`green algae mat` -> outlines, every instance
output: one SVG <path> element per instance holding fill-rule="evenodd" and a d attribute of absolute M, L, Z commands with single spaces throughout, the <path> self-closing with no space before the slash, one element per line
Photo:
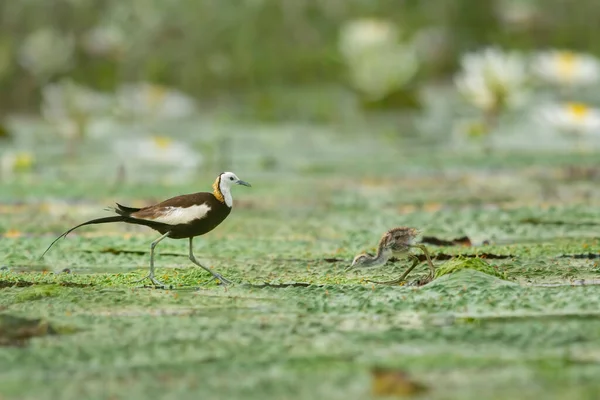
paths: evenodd
<path fill-rule="evenodd" d="M 368 399 L 388 396 L 434 399 L 597 399 L 600 395 L 600 188 L 597 175 L 588 173 L 596 161 L 590 156 L 512 154 L 489 157 L 446 156 L 433 162 L 425 154 L 401 158 L 380 158 L 361 171 L 349 161 L 291 173 L 231 168 L 254 187 L 234 192 L 234 211 L 220 227 L 194 242 L 197 258 L 236 283 L 222 288 L 187 260 L 187 241 L 164 240 L 157 248 L 158 278 L 173 288 L 159 291 L 133 282 L 146 274 L 150 242 L 158 236 L 148 228 L 126 225 L 85 226 L 62 240 L 40 261 L 39 256 L 58 234 L 79 222 L 107 215 L 102 209 L 116 202 L 138 206 L 183 193 L 210 189 L 212 174 L 201 175 L 193 185 L 128 184 L 105 191 L 103 182 L 74 178 L 68 183 L 27 177 L 3 184 L 0 196 L 0 399 Z M 423 285 L 427 270 L 423 261 L 403 285 L 375 286 L 364 279 L 385 280 L 399 276 L 408 263 L 394 259 L 382 268 L 343 273 L 357 252 L 373 252 L 383 231 L 401 225 L 418 227 L 439 271 L 433 281 Z"/>

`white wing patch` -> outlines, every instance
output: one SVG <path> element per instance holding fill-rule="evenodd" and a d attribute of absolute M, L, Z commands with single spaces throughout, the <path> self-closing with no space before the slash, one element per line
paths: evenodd
<path fill-rule="evenodd" d="M 211 207 L 205 204 L 197 205 L 184 208 L 182 207 L 167 207 L 161 215 L 151 218 L 144 218 L 144 219 L 166 224 L 171 225 L 186 224 L 199 219 L 205 218 L 208 213 L 211 209 Z"/>

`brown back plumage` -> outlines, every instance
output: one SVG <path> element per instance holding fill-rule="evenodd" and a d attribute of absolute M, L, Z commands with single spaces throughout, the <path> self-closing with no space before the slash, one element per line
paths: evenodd
<path fill-rule="evenodd" d="M 110 208 L 119 216 L 100 218 L 88 221 L 78 225 L 68 230 L 55 239 L 41 256 L 42 258 L 50 248 L 61 238 L 66 237 L 69 233 L 78 228 L 87 225 L 120 222 L 146 226 L 163 234 L 170 232 L 169 237 L 175 239 L 180 239 L 187 238 L 204 234 L 212 230 L 222 222 L 229 214 L 232 210 L 225 203 L 218 200 L 212 193 L 205 192 L 193 193 L 195 194 L 177 196 L 151 206 L 141 208 L 137 208 L 125 206 L 118 203 L 116 208 Z M 177 207 L 186 208 L 200 204 L 206 204 L 211 208 L 211 212 L 202 219 L 194 220 L 190 223 L 175 226 L 151 220 L 160 215 L 162 211 L 170 207 Z"/>
<path fill-rule="evenodd" d="M 207 204 L 212 208 L 218 201 L 212 193 L 204 192 L 197 193 L 177 196 L 153 205 L 137 209 L 128 207 L 126 207 L 125 213 L 129 216 L 140 219 L 152 219 L 162 214 L 164 210 L 171 207 L 186 208 L 200 204 Z M 117 210 L 119 214 L 123 215 Z"/>
<path fill-rule="evenodd" d="M 389 230 L 385 233 L 382 236 L 379 243 L 379 249 L 388 249 L 394 252 L 405 252 L 409 250 L 411 243 L 414 239 L 419 233 L 417 229 L 409 227 L 398 227 Z"/>
<path fill-rule="evenodd" d="M 163 234 L 171 230 L 169 237 L 175 239 L 179 239 L 202 235 L 212 230 L 217 226 L 230 214 L 231 210 L 225 203 L 218 200 L 213 193 L 205 192 L 199 192 L 193 194 L 183 195 L 174 197 L 157 204 L 139 209 L 121 207 L 115 210 L 118 214 L 128 217 L 135 221 L 151 221 L 158 217 L 168 209 L 172 207 L 179 208 L 187 208 L 197 205 L 204 204 L 210 207 L 210 212 L 200 219 L 190 221 L 190 223 L 177 225 L 157 224 L 150 227 Z"/>

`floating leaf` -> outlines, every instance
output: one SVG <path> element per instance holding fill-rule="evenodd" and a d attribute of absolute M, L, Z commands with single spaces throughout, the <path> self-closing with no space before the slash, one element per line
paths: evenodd
<path fill-rule="evenodd" d="M 448 241 L 431 236 L 423 236 L 421 242 L 423 243 L 440 246 L 453 246 L 457 245 L 462 246 L 468 246 L 466 247 L 473 245 L 469 237 L 465 236 L 453 239 Z"/>
<path fill-rule="evenodd" d="M 503 279 L 507 279 L 505 273 L 490 265 L 481 258 L 468 258 L 460 256 L 450 260 L 437 268 L 435 276 L 436 278 L 462 270 L 469 269 L 477 271 Z"/>

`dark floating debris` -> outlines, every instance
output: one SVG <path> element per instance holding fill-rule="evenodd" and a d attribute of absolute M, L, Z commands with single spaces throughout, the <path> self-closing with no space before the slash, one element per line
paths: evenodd
<path fill-rule="evenodd" d="M 435 255 L 432 255 L 432 259 L 444 261 L 459 257 L 470 258 L 495 259 L 507 259 L 514 258 L 514 255 L 503 255 L 490 253 L 468 254 L 460 254 L 452 255 L 443 253 L 439 253 Z M 416 255 L 420 261 L 426 261 L 426 257 L 423 255 Z M 398 261 L 397 259 L 393 261 Z"/>
<path fill-rule="evenodd" d="M 529 218 L 525 218 L 518 221 L 519 223 L 541 225 L 554 225 L 561 226 L 565 225 L 586 226 L 596 226 L 600 225 L 600 222 L 592 221 L 572 221 L 550 220 L 544 220 L 540 218 L 531 217 Z"/>
<path fill-rule="evenodd" d="M 106 253 L 115 255 L 128 254 L 141 255 L 145 255 L 149 252 L 145 250 L 136 250 L 120 249 L 112 247 L 105 247 L 107 248 L 96 249 L 98 250 L 90 249 L 83 249 L 78 251 L 86 253 Z M 161 252 L 161 255 L 167 256 L 188 257 L 188 254 L 169 252 Z"/>
<path fill-rule="evenodd" d="M 453 254 L 439 253 L 437 254 L 432 254 L 431 259 L 439 260 L 444 261 L 449 260 L 453 258 L 459 257 L 472 258 L 495 259 L 509 259 L 517 257 L 513 255 L 503 255 L 490 253 L 468 254 Z M 348 262 L 348 260 L 341 259 L 337 258 L 325 258 L 324 261 L 331 263 L 344 262 Z M 426 261 L 426 256 L 423 254 L 414 254 L 421 262 Z M 400 261 L 400 259 L 396 257 L 393 257 L 388 260 L 388 263 L 392 263 Z M 600 258 L 600 254 L 598 257 Z"/>
<path fill-rule="evenodd" d="M 48 285 L 48 283 L 38 282 L 34 282 L 22 280 L 0 280 L 0 289 L 12 287 L 27 287 L 35 285 Z M 88 283 L 66 282 L 58 282 L 56 283 L 50 283 L 52 284 L 65 287 L 81 288 L 94 286 L 94 283 Z"/>
<path fill-rule="evenodd" d="M 0 280 L 0 289 L 12 287 L 25 287 L 32 286 L 33 282 L 26 281 L 22 280 L 11 281 L 5 280 Z"/>
<path fill-rule="evenodd" d="M 438 246 L 463 246 L 468 247 L 472 246 L 472 242 L 469 237 L 465 236 L 453 239 L 449 241 L 447 240 L 441 239 L 431 236 L 423 236 L 421 243 L 433 245 Z"/>
<path fill-rule="evenodd" d="M 87 253 L 107 253 L 115 255 L 127 254 L 144 255 L 148 253 L 147 251 L 143 250 L 136 250 L 118 249 L 111 247 L 104 248 L 95 250 L 89 249 L 84 249 L 80 251 Z M 182 254 L 170 253 L 160 253 L 166 255 L 179 256 L 183 256 Z"/>
<path fill-rule="evenodd" d="M 319 284 L 315 284 L 303 282 L 296 282 L 276 284 L 273 284 L 265 282 L 264 284 L 249 284 L 250 287 L 255 288 L 277 288 L 300 287 L 311 287 L 309 286 L 318 287 L 323 287 L 327 285 Z"/>
<path fill-rule="evenodd" d="M 580 254 L 570 254 L 572 255 L 566 254 L 560 255 L 559 258 L 565 258 L 584 259 L 596 259 L 600 258 L 600 254 L 596 253 L 584 253 Z"/>
<path fill-rule="evenodd" d="M 592 279 L 588 280 L 582 279 L 571 281 L 563 283 L 548 283 L 528 284 L 525 286 L 542 287 L 555 287 L 576 286 L 595 286 L 600 285 L 600 279 Z"/>

